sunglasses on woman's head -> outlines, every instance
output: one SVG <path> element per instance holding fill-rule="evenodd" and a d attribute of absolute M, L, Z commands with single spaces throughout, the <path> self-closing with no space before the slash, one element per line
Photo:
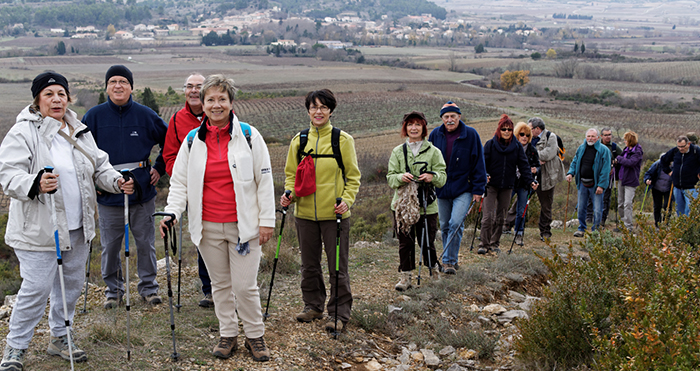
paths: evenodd
<path fill-rule="evenodd" d="M 506 132 L 513 131 L 513 128 L 502 128 L 500 129 L 502 132 Z"/>

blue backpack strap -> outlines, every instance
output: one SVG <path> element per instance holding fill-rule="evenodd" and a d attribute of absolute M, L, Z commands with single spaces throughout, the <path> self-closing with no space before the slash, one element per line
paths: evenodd
<path fill-rule="evenodd" d="M 199 129 L 199 127 L 193 129 L 187 134 L 186 139 L 187 141 L 188 149 L 191 149 L 193 142 L 194 138 L 196 135 Z"/>
<path fill-rule="evenodd" d="M 239 120 L 239 123 L 249 146 L 252 150 L 251 133 L 251 129 L 250 125 L 244 122 L 240 122 Z"/>

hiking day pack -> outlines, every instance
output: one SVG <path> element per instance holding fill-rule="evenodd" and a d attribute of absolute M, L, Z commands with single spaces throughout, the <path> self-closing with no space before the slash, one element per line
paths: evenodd
<path fill-rule="evenodd" d="M 564 162 L 566 150 L 564 146 L 563 142 L 560 136 L 556 135 L 557 140 L 558 148 L 557 154 L 559 158 Z M 550 136 L 553 133 L 550 131 L 548 131 L 546 136 L 546 140 L 548 141 Z"/>
<path fill-rule="evenodd" d="M 240 125 L 243 133 L 244 133 L 246 140 L 250 148 L 252 149 L 251 136 L 251 129 L 250 125 L 244 122 L 239 122 Z M 189 132 L 186 138 L 188 146 L 188 149 L 192 149 L 191 148 L 193 141 L 193 140 L 199 129 L 199 127 L 194 129 Z"/>
<path fill-rule="evenodd" d="M 295 180 L 295 195 L 298 197 L 304 197 L 314 193 L 316 191 L 315 166 L 313 159 L 318 158 L 335 158 L 336 162 L 342 173 L 343 180 L 346 181 L 344 165 L 342 159 L 342 155 L 339 142 L 340 138 L 341 130 L 336 127 L 332 128 L 331 139 L 332 154 L 315 154 L 312 149 L 305 151 L 306 145 L 308 141 L 309 128 L 302 130 L 299 134 L 300 143 L 298 148 L 297 155 L 298 164 Z"/>

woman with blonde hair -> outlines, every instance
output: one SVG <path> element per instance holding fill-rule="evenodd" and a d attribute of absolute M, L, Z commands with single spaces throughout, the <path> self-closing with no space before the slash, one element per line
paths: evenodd
<path fill-rule="evenodd" d="M 633 204 L 636 187 L 639 186 L 639 176 L 643 160 L 643 151 L 638 142 L 638 135 L 632 131 L 628 131 L 623 136 L 625 147 L 622 154 L 613 161 L 616 171 L 616 176 L 618 180 L 618 193 L 617 200 L 619 217 L 623 221 L 625 228 L 632 229 L 634 220 L 633 208 Z M 617 227 L 614 231 L 620 231 Z"/>
<path fill-rule="evenodd" d="M 525 183 L 525 179 L 516 167 L 516 172 L 517 180 L 512 195 L 517 195 L 517 200 L 508 211 L 506 222 L 506 229 L 509 230 L 511 226 L 515 225 L 515 234 L 516 232 L 515 243 L 522 245 L 524 244 L 523 240 L 524 226 L 523 215 L 527 201 L 529 185 Z M 531 176 L 535 178 L 540 168 L 539 156 L 537 150 L 531 142 L 532 138 L 532 130 L 528 124 L 524 122 L 520 122 L 515 125 L 513 133 L 514 138 L 522 145 L 529 163 Z"/>

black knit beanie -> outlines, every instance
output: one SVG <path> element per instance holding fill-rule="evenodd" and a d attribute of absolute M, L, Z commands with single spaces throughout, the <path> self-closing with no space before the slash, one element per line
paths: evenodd
<path fill-rule="evenodd" d="M 112 65 L 108 70 L 105 77 L 105 83 L 106 87 L 110 78 L 114 76 L 121 76 L 127 79 L 133 91 L 133 76 L 131 71 L 126 67 L 122 65 Z"/>
<path fill-rule="evenodd" d="M 42 90 L 51 85 L 58 85 L 63 86 L 67 94 L 69 93 L 68 82 L 64 76 L 52 71 L 47 71 L 36 76 L 33 81 L 31 87 L 32 97 L 35 98 Z"/>

